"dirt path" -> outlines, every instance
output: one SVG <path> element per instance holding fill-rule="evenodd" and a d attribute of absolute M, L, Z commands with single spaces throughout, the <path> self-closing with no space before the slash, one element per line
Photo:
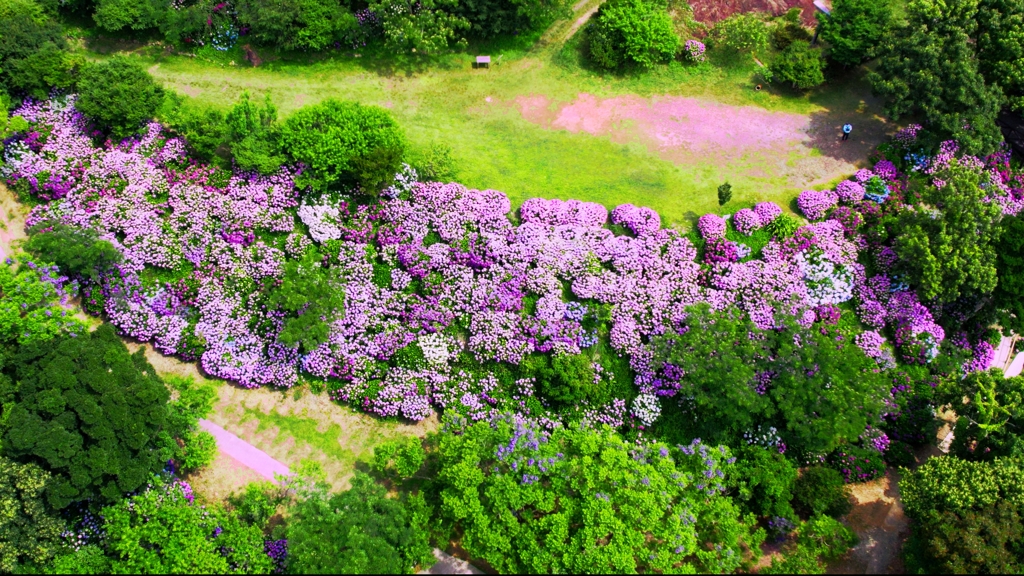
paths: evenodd
<path fill-rule="evenodd" d="M 903 507 L 899 499 L 898 473 L 890 468 L 884 477 L 871 482 L 856 484 L 851 489 L 856 502 L 853 510 L 845 518 L 847 525 L 859 536 L 859 542 L 844 559 L 829 569 L 830 574 L 889 574 L 902 572 L 901 550 L 904 541 L 909 534 L 909 521 L 903 512 Z"/>
<path fill-rule="evenodd" d="M 237 436 L 218 425 L 208 420 L 200 419 L 199 426 L 211 434 L 216 438 L 219 451 L 224 454 L 240 462 L 265 478 L 272 481 L 276 481 L 278 476 L 289 476 L 291 473 L 288 466 L 274 459 L 261 450 L 242 440 Z"/>

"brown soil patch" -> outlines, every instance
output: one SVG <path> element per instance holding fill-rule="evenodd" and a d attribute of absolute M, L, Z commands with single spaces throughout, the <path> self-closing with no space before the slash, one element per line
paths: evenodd
<path fill-rule="evenodd" d="M 909 534 L 909 522 L 903 512 L 903 508 L 899 499 L 898 474 L 890 468 L 885 476 L 874 481 L 853 485 L 851 490 L 856 501 L 853 511 L 845 517 L 846 524 L 860 537 L 860 542 L 841 560 L 829 568 L 828 572 L 836 574 L 864 574 L 901 573 L 903 569 L 900 553 L 904 541 Z"/>
<path fill-rule="evenodd" d="M 243 490 L 249 483 L 267 480 L 238 460 L 219 451 L 214 460 L 210 465 L 196 473 L 189 475 L 187 479 L 195 491 L 209 501 L 223 501 L 229 496 L 236 494 Z"/>
<path fill-rule="evenodd" d="M 27 207 L 19 203 L 13 192 L 0 182 L 0 259 L 6 258 L 16 253 L 19 245 L 26 238 L 25 227 L 25 221 L 29 211 Z"/>

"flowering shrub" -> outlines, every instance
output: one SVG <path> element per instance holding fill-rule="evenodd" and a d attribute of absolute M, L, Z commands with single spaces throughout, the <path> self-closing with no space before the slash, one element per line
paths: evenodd
<path fill-rule="evenodd" d="M 754 210 L 760 219 L 762 225 L 766 225 L 772 222 L 783 213 L 782 209 L 776 204 L 772 202 L 762 202 L 755 205 Z"/>
<path fill-rule="evenodd" d="M 829 190 L 819 191 L 808 190 L 803 192 L 798 196 L 797 201 L 798 206 L 803 214 L 810 220 L 818 220 L 824 217 L 829 210 L 837 204 L 839 198 L 837 193 Z"/>
<path fill-rule="evenodd" d="M 660 227 L 660 216 L 652 209 L 645 207 L 637 207 L 631 204 L 625 204 L 619 206 L 613 210 L 611 217 L 613 223 L 625 226 L 638 236 L 642 236 L 656 232 Z"/>
<path fill-rule="evenodd" d="M 748 236 L 763 226 L 763 223 L 758 213 L 748 208 L 744 208 L 736 212 L 732 219 L 734 225 L 737 231 Z"/>
<path fill-rule="evenodd" d="M 724 237 L 726 230 L 726 223 L 723 218 L 715 214 L 705 214 L 698 219 L 697 227 L 702 237 L 706 239 L 719 238 Z"/>
<path fill-rule="evenodd" d="M 864 199 L 865 189 L 862 183 L 851 180 L 844 180 L 837 185 L 835 191 L 841 201 L 845 203 L 854 203 Z"/>
<path fill-rule="evenodd" d="M 684 50 L 686 55 L 689 60 L 698 63 L 706 61 L 706 46 L 700 41 L 691 39 L 686 41 L 684 44 Z"/>
<path fill-rule="evenodd" d="M 547 200 L 538 198 L 525 200 L 520 209 L 520 215 L 523 222 L 530 222 L 554 226 L 566 225 L 581 226 L 603 226 L 608 218 L 608 210 L 599 204 L 574 200 L 563 201 L 558 199 Z"/>

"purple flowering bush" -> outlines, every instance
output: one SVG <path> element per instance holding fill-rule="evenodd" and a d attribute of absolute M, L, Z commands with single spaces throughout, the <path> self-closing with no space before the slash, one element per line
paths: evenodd
<path fill-rule="evenodd" d="M 709 213 L 702 216 L 698 219 L 697 226 L 702 237 L 707 240 L 714 238 L 723 238 L 726 232 L 726 223 L 724 219 L 718 215 Z"/>
<path fill-rule="evenodd" d="M 813 221 L 822 219 L 827 213 L 832 208 L 838 203 L 839 197 L 837 193 L 830 190 L 818 191 L 808 190 L 801 192 L 797 199 L 797 204 L 804 216 Z"/>
<path fill-rule="evenodd" d="M 737 231 L 745 235 L 749 235 L 763 227 L 764 223 L 758 213 L 749 208 L 745 208 L 738 211 L 733 215 L 732 222 Z"/>

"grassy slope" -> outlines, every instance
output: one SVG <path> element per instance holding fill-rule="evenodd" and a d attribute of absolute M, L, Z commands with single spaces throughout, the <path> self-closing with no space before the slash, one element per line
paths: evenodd
<path fill-rule="evenodd" d="M 489 70 L 472 70 L 469 55 L 451 55 L 418 70 L 395 68 L 369 54 L 357 58 L 351 53 L 333 53 L 324 58 L 270 59 L 258 68 L 248 67 L 240 48 L 224 54 L 205 49 L 195 58 L 172 56 L 153 48 L 136 50 L 155 76 L 171 88 L 203 102 L 227 108 L 244 89 L 257 95 L 268 94 L 285 116 L 303 106 L 331 97 L 390 107 L 416 148 L 425 149 L 437 141 L 451 146 L 460 168 L 459 179 L 469 187 L 501 189 L 515 205 L 530 197 L 578 198 L 613 206 L 628 202 L 656 208 L 666 222 L 679 222 L 705 212 L 718 210 L 715 189 L 727 179 L 735 188 L 733 209 L 744 203 L 772 199 L 786 207 L 798 191 L 773 167 L 708 163 L 675 164 L 660 158 L 641 144 L 617 144 L 607 138 L 546 129 L 523 119 L 513 101 L 518 96 L 544 95 L 556 106 L 573 101 L 581 91 L 603 97 L 631 94 L 689 96 L 735 105 L 751 105 L 775 111 L 809 114 L 830 110 L 856 111 L 867 96 L 865 83 L 855 80 L 839 83 L 824 91 L 800 95 L 753 90 L 755 64 L 748 62 L 692 67 L 674 64 L 643 75 L 618 76 L 587 71 L 576 64 L 575 38 L 566 46 L 555 43 L 527 50 L 494 46 L 484 49 L 497 63 Z M 95 56 L 104 43 L 92 41 Z"/>

